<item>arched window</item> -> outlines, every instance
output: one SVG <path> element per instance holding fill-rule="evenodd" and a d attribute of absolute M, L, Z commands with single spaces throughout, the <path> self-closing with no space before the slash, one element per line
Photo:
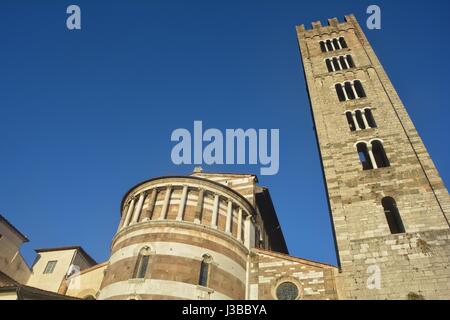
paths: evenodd
<path fill-rule="evenodd" d="M 333 65 L 335 70 L 337 71 L 341 70 L 341 68 L 339 64 L 338 60 L 335 56 L 332 60 L 333 60 Z"/>
<path fill-rule="evenodd" d="M 335 87 L 340 102 L 346 101 L 346 96 L 345 96 L 343 88 L 341 84 L 336 84 Z"/>
<path fill-rule="evenodd" d="M 400 215 L 397 205 L 395 201 L 392 197 L 386 197 L 382 199 L 382 204 L 389 227 L 390 230 L 392 234 L 396 234 L 405 233 L 405 229 L 402 221 Z"/>
<path fill-rule="evenodd" d="M 354 83 L 354 87 L 357 94 L 359 98 L 363 98 L 367 96 L 366 95 L 361 82 L 359 80 L 355 80 Z"/>
<path fill-rule="evenodd" d="M 378 140 L 374 140 L 373 142 L 372 140 L 372 151 L 377 167 L 380 168 L 389 167 L 390 165 L 389 161 L 386 155 L 382 142 Z"/>
<path fill-rule="evenodd" d="M 349 67 L 346 62 L 346 60 L 344 56 L 340 56 L 339 59 L 339 61 L 342 67 L 342 69 L 348 69 Z"/>
<path fill-rule="evenodd" d="M 339 42 L 341 46 L 341 48 L 348 48 L 348 47 L 344 38 L 345 37 L 340 37 L 339 40 Z"/>
<path fill-rule="evenodd" d="M 151 251 L 149 247 L 145 247 L 140 250 L 137 261 L 134 274 L 134 278 L 139 279 L 144 279 L 146 275 L 149 266 Z"/>
<path fill-rule="evenodd" d="M 320 46 L 321 50 L 323 53 L 327 52 L 327 49 L 324 41 L 320 41 Z"/>
<path fill-rule="evenodd" d="M 365 110 L 364 108 L 364 113 L 368 124 L 370 128 L 376 128 L 377 126 L 373 116 L 372 112 L 370 108 L 366 108 Z"/>
<path fill-rule="evenodd" d="M 357 144 L 357 149 L 359 157 L 360 160 L 363 168 L 363 170 L 368 170 L 373 169 L 373 165 L 372 164 L 367 146 L 365 142 L 361 142 Z"/>
<path fill-rule="evenodd" d="M 199 285 L 204 287 L 208 287 L 209 280 L 210 266 L 212 261 L 212 257 L 210 255 L 206 254 L 204 255 L 203 255 L 200 267 L 199 280 Z"/>
<path fill-rule="evenodd" d="M 350 82 L 345 82 L 344 85 L 345 91 L 347 95 L 347 97 L 351 100 L 357 99 L 354 93 L 352 83 Z"/>
<path fill-rule="evenodd" d="M 326 42 L 327 50 L 330 51 L 334 51 L 331 40 L 327 40 Z"/>
<path fill-rule="evenodd" d="M 330 59 L 326 59 L 326 62 L 327 68 L 329 72 L 333 72 L 334 70 Z"/>
<path fill-rule="evenodd" d="M 348 64 L 350 68 L 354 68 L 355 66 L 355 64 L 351 55 L 347 55 L 346 58 Z"/>
<path fill-rule="evenodd" d="M 347 111 L 349 112 L 346 112 L 346 115 L 347 121 L 351 131 L 356 131 L 356 127 L 353 120 L 352 112 L 351 111 Z"/>
<path fill-rule="evenodd" d="M 334 38 L 336 39 L 331 40 L 333 41 L 333 43 L 335 50 L 337 50 L 341 49 L 340 43 L 339 43 L 338 39 Z"/>
<path fill-rule="evenodd" d="M 355 113 L 356 119 L 358 123 L 358 127 L 361 129 L 366 129 L 366 128 L 363 118 L 362 112 L 359 110 L 358 109 Z"/>

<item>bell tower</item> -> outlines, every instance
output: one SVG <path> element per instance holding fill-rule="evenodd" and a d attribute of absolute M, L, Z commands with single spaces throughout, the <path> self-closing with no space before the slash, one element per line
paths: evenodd
<path fill-rule="evenodd" d="M 320 22 L 312 22 L 312 29 L 307 29 L 302 25 L 297 27 L 297 32 L 314 123 L 324 175 L 335 239 L 340 271 L 337 279 L 339 299 L 450 299 L 450 198 L 447 190 L 404 106 L 371 46 L 354 16 L 349 14 L 342 23 L 335 18 L 328 20 L 328 25 L 322 26 Z"/>

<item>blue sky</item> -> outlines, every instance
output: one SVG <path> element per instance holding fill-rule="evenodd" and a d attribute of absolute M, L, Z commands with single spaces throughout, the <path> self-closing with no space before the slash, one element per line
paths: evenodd
<path fill-rule="evenodd" d="M 447 143 L 450 93 L 448 78 L 450 69 L 448 33 L 450 29 L 450 5 L 448 1 L 276 1 L 272 0 L 184 1 L 161 0 L 149 1 L 1 1 L 0 18 L 0 156 L 0 212 L 32 240 L 22 250 L 29 263 L 34 259 L 34 248 L 81 244 L 99 262 L 107 259 L 111 240 L 117 228 L 121 197 L 136 183 L 155 176 L 189 174 L 194 166 L 175 166 L 171 161 L 171 132 L 178 128 L 192 129 L 194 120 L 202 120 L 205 128 L 280 128 L 280 172 L 274 176 L 259 176 L 260 184 L 269 187 L 291 254 L 309 259 L 335 263 L 335 254 L 321 171 L 295 32 L 295 25 L 335 17 L 342 19 L 345 14 L 355 13 L 405 104 L 443 178 L 448 184 L 450 174 Z M 65 28 L 66 8 L 71 4 L 80 5 L 82 13 L 82 31 L 70 31 Z M 378 4 L 382 10 L 382 30 L 370 31 L 365 28 L 366 8 L 371 4 Z M 205 171 L 234 172 L 259 174 L 259 166 L 203 166 Z"/>

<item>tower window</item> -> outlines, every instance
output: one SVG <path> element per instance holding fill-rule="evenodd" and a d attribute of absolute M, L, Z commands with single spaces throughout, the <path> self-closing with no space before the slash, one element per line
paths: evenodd
<path fill-rule="evenodd" d="M 328 71 L 331 72 L 350 69 L 355 67 L 353 60 L 350 55 L 345 55 L 347 56 L 341 56 L 330 58 L 329 58 L 325 60 L 327 65 Z"/>
<path fill-rule="evenodd" d="M 390 165 L 389 161 L 386 155 L 382 142 L 379 140 L 373 140 L 369 145 L 365 142 L 360 142 L 356 145 L 360 160 L 364 170 L 376 169 L 380 168 L 389 167 Z"/>
<path fill-rule="evenodd" d="M 356 128 L 355 123 L 353 119 L 353 116 L 351 111 L 347 111 L 349 112 L 346 112 L 346 118 L 351 131 L 356 131 Z"/>
<path fill-rule="evenodd" d="M 346 41 L 345 41 L 344 37 L 340 37 L 339 40 L 339 42 L 342 48 L 348 48 Z"/>
<path fill-rule="evenodd" d="M 378 140 L 374 140 L 372 143 L 372 151 L 377 167 L 380 168 L 388 167 L 391 165 L 390 164 L 387 157 L 382 143 Z"/>
<path fill-rule="evenodd" d="M 144 279 L 147 273 L 148 267 L 149 267 L 150 257 L 151 252 L 149 247 L 143 247 L 139 253 L 136 265 L 134 274 L 134 278 L 139 279 Z"/>
<path fill-rule="evenodd" d="M 320 46 L 322 52 L 330 52 L 343 49 L 348 47 L 343 37 L 339 37 L 341 38 L 335 38 L 322 41 L 319 42 Z"/>
<path fill-rule="evenodd" d="M 369 108 L 365 108 L 364 111 L 364 115 L 370 128 L 376 128 L 377 126 L 373 116 L 372 110 Z"/>
<path fill-rule="evenodd" d="M 348 111 L 345 113 L 347 121 L 349 125 L 351 131 L 363 130 L 364 129 L 375 128 L 376 126 L 375 119 L 374 121 L 373 115 L 370 108 L 366 108 L 362 110 L 358 109 L 357 109 L 353 111 Z"/>
<path fill-rule="evenodd" d="M 382 204 L 389 227 L 390 230 L 392 234 L 396 234 L 405 233 L 405 229 L 395 200 L 391 197 L 386 197 L 382 199 Z"/>
<path fill-rule="evenodd" d="M 329 72 L 333 72 L 334 70 L 334 68 L 330 59 L 326 59 L 326 65 Z"/>
<path fill-rule="evenodd" d="M 208 287 L 210 270 L 210 266 L 212 261 L 212 259 L 210 255 L 205 254 L 202 259 L 200 267 L 199 280 L 199 285 L 204 287 Z"/>
<path fill-rule="evenodd" d="M 53 261 L 48 261 L 48 262 L 45 268 L 43 273 L 45 274 L 49 274 L 53 273 L 54 270 L 57 263 L 57 260 L 51 260 Z"/>
<path fill-rule="evenodd" d="M 357 124 L 360 129 L 366 129 L 366 128 L 361 110 L 357 110 L 355 111 L 355 115 L 357 122 Z"/>
<path fill-rule="evenodd" d="M 331 40 L 327 40 L 326 42 L 327 50 L 330 51 L 334 51 L 334 48 L 332 43 Z"/>
<path fill-rule="evenodd" d="M 356 98 L 356 97 L 353 85 L 351 82 L 345 82 L 344 85 L 345 92 L 349 100 L 355 100 Z"/>
<path fill-rule="evenodd" d="M 368 170 L 373 169 L 373 167 L 372 162 L 370 157 L 368 148 L 366 144 L 367 143 L 362 142 L 357 144 L 357 149 L 359 157 L 360 160 L 363 167 L 363 170 Z"/>
<path fill-rule="evenodd" d="M 358 80 L 356 80 L 352 82 L 351 81 L 347 81 L 343 84 L 339 84 L 335 85 L 335 87 L 339 100 L 339 101 L 343 102 L 344 101 L 353 100 L 366 97 L 366 95 L 361 82 Z"/>
<path fill-rule="evenodd" d="M 359 80 L 355 80 L 353 84 L 356 91 L 358 97 L 361 98 L 366 97 L 366 95 L 361 82 Z"/>
<path fill-rule="evenodd" d="M 347 98 L 344 92 L 342 84 L 336 84 L 335 87 L 339 100 L 340 101 L 342 102 L 347 100 Z"/>

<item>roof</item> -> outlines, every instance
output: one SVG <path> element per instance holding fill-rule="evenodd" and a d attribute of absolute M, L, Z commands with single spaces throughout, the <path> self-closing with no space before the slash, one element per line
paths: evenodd
<path fill-rule="evenodd" d="M 29 239 L 22 233 L 11 223 L 1 214 L 0 215 L 0 222 L 2 222 L 6 224 L 23 242 L 29 242 Z"/>
<path fill-rule="evenodd" d="M 61 251 L 72 250 L 76 250 L 83 254 L 91 264 L 95 265 L 98 263 L 80 246 L 64 246 L 60 247 L 46 248 L 35 249 L 36 254 L 37 253 L 46 252 Z"/>
<path fill-rule="evenodd" d="M 19 283 L 6 274 L 0 271 L 0 288 L 5 287 L 9 287 L 19 285 Z"/>
<path fill-rule="evenodd" d="M 293 261 L 301 263 L 330 268 L 338 269 L 338 267 L 331 264 L 320 262 L 315 261 L 307 259 L 296 257 L 295 257 L 285 254 L 264 249 L 258 248 L 252 248 L 252 251 L 259 253 L 268 255 L 279 258 Z"/>
<path fill-rule="evenodd" d="M 257 175 L 253 174 L 249 174 L 233 173 L 217 172 L 213 172 L 195 171 L 188 175 L 191 175 L 189 176 L 196 175 L 213 175 L 218 176 L 222 175 L 224 176 L 241 177 L 245 176 L 246 177 L 253 177 L 255 178 L 255 182 L 259 182 L 258 179 Z"/>
<path fill-rule="evenodd" d="M 43 300 L 79 300 L 79 299 L 40 289 L 20 284 L 2 272 L 0 270 L 0 292 L 16 292 L 18 299 L 21 300 L 25 297 L 26 299 Z"/>

